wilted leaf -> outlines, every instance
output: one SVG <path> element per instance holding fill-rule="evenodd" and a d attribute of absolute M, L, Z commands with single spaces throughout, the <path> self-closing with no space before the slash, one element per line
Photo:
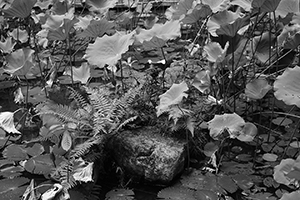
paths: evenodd
<path fill-rule="evenodd" d="M 207 59 L 211 62 L 222 62 L 224 59 L 226 55 L 227 50 L 229 46 L 229 42 L 227 42 L 224 48 L 224 50 L 219 43 L 215 42 L 209 42 L 211 43 L 206 44 L 203 49 L 205 53 L 204 56 L 207 55 Z"/>
<path fill-rule="evenodd" d="M 80 67 L 72 67 L 72 73 L 70 68 L 66 70 L 64 74 L 66 75 L 70 75 L 70 77 L 73 73 L 73 80 L 75 81 L 79 81 L 84 84 L 86 84 L 88 81 L 91 75 L 90 70 L 90 66 L 85 62 L 83 63 L 82 63 Z"/>
<path fill-rule="evenodd" d="M 245 124 L 245 121 L 240 116 L 235 113 L 231 114 L 215 115 L 214 118 L 210 121 L 208 123 L 210 132 L 210 136 L 214 139 L 217 140 L 221 133 L 222 134 L 226 129 L 229 133 L 231 138 L 235 138 L 239 133 L 242 129 Z"/>
<path fill-rule="evenodd" d="M 246 96 L 252 99 L 261 99 L 265 96 L 268 91 L 272 89 L 272 86 L 269 85 L 267 79 L 263 77 L 258 77 L 260 78 L 255 79 L 248 83 L 247 83 L 245 91 Z"/>
<path fill-rule="evenodd" d="M 22 196 L 21 200 L 37 200 L 37 197 L 35 193 L 35 188 L 34 179 L 31 179 L 31 181 L 29 185 L 27 187 L 23 195 Z"/>
<path fill-rule="evenodd" d="M 129 47 L 133 42 L 133 32 L 130 34 L 124 34 L 117 32 L 112 36 L 104 35 L 104 36 L 100 38 L 98 37 L 94 43 L 88 45 L 85 56 L 89 63 L 93 65 L 97 65 L 99 67 L 104 67 L 105 64 L 110 65 L 115 65 L 121 57 L 123 53 L 127 52 Z"/>
<path fill-rule="evenodd" d="M 279 100 L 281 100 L 285 102 L 285 104 L 290 105 L 295 105 L 300 108 L 300 83 L 299 85 L 300 79 L 300 67 L 298 66 L 293 67 L 295 68 L 287 68 L 282 75 L 278 76 L 274 83 L 274 91 L 275 89 L 274 96 Z"/>
<path fill-rule="evenodd" d="M 14 113 L 12 112 L 0 112 L 0 127 L 2 128 L 9 133 L 13 133 L 22 134 L 15 128 L 14 121 Z"/>
<path fill-rule="evenodd" d="M 144 41 L 148 41 L 150 40 L 155 36 L 166 41 L 169 40 L 176 39 L 176 38 L 181 36 L 181 28 L 180 21 L 178 20 L 174 20 L 172 21 L 168 21 L 164 24 L 155 24 L 150 30 L 140 29 L 136 32 L 140 33 L 135 37 L 137 41 L 141 42 L 142 44 Z"/>
<path fill-rule="evenodd" d="M 156 108 L 157 112 L 157 116 L 160 116 L 162 113 L 167 111 L 169 107 L 170 106 L 179 104 L 182 100 L 183 98 L 188 96 L 189 95 L 184 92 L 188 90 L 187 84 L 183 81 L 182 83 L 178 84 L 173 84 L 170 89 L 163 94 L 159 96 L 160 100 L 159 104 Z"/>
<path fill-rule="evenodd" d="M 271 162 L 275 162 L 277 160 L 278 156 L 278 155 L 271 153 L 267 153 L 263 154 L 262 158 L 267 161 Z"/>

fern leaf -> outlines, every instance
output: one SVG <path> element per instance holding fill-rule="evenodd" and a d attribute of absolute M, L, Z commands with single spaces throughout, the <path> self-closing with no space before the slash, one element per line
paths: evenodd
<path fill-rule="evenodd" d="M 90 138 L 86 141 L 83 143 L 76 146 L 75 147 L 71 152 L 70 155 L 71 158 L 76 158 L 81 157 L 89 151 L 92 146 L 96 144 L 100 144 L 103 140 L 104 139 L 104 135 L 97 135 L 97 136 Z"/>
<path fill-rule="evenodd" d="M 85 125 L 91 127 L 91 126 L 87 121 L 82 119 L 78 113 L 77 111 L 71 109 L 69 106 L 57 104 L 50 104 L 48 105 L 49 109 L 41 111 L 37 114 L 42 115 L 50 115 L 54 116 L 58 119 L 63 123 L 67 123 L 71 122 L 77 124 Z"/>
<path fill-rule="evenodd" d="M 91 113 L 92 109 L 90 104 L 89 104 L 87 99 L 81 94 L 78 91 L 71 87 L 67 86 L 68 90 L 70 91 L 70 95 L 69 98 L 74 100 L 75 101 L 77 106 L 80 108 L 82 108 L 89 113 Z"/>

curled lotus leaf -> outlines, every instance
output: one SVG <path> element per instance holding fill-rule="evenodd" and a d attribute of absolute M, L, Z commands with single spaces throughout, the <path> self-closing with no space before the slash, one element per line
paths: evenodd
<path fill-rule="evenodd" d="M 245 93 L 247 97 L 251 98 L 252 99 L 261 99 L 266 95 L 268 91 L 272 89 L 272 86 L 269 85 L 267 79 L 263 77 L 259 77 L 259 78 L 253 80 L 246 85 Z"/>
<path fill-rule="evenodd" d="M 227 130 L 229 133 L 231 138 L 236 138 L 237 134 L 238 136 L 240 132 L 245 124 L 245 121 L 240 116 L 235 113 L 229 114 L 226 113 L 222 115 L 215 115 L 213 119 L 212 120 L 208 122 L 208 127 L 210 131 L 210 135 L 213 139 L 217 140 L 224 131 Z"/>

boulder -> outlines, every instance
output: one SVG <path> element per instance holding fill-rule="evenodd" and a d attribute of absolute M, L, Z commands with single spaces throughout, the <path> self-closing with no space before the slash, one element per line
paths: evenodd
<path fill-rule="evenodd" d="M 175 176 L 182 172 L 184 168 L 187 153 L 186 150 L 186 142 L 169 137 L 161 135 L 156 127 L 144 127 L 137 130 L 127 130 L 117 134 L 109 140 L 108 145 L 111 152 L 116 163 L 129 174 L 135 177 L 142 178 L 150 182 L 158 182 L 166 184 L 173 180 Z"/>

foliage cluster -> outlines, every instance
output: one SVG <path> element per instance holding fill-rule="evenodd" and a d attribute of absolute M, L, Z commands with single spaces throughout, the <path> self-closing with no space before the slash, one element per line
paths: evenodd
<path fill-rule="evenodd" d="M 156 2 L 139 3 L 133 0 L 124 2 L 129 6 L 127 10 L 117 13 L 112 10 L 117 4 L 117 0 L 15 0 L 11 1 L 0 1 L 1 9 L 0 23 L 1 31 L 1 90 L 14 88 L 14 98 L 20 108 L 11 112 L 5 109 L 0 115 L 2 158 L 0 164 L 0 175 L 8 179 L 0 180 L 2 193 L 9 196 L 12 189 L 17 188 L 13 195 L 23 194 L 23 199 L 71 199 L 97 198 L 90 188 L 87 193 L 72 189 L 76 187 L 98 187 L 90 182 L 98 180 L 93 170 L 97 159 L 103 157 L 103 146 L 108 138 L 119 133 L 122 128 L 130 123 L 136 124 L 140 121 L 153 121 L 157 125 L 172 131 L 185 129 L 187 139 L 197 143 L 197 138 L 204 137 L 199 148 L 209 159 L 204 168 L 215 173 L 206 175 L 196 172 L 194 179 L 203 180 L 216 187 L 208 188 L 187 178 L 182 179 L 181 193 L 187 192 L 185 199 L 202 198 L 210 199 L 227 198 L 241 189 L 249 199 L 299 199 L 299 144 L 298 139 L 300 96 L 299 80 L 300 68 L 297 63 L 300 30 L 299 25 L 299 0 L 182 0 L 167 9 L 162 16 L 151 14 Z M 287 191 L 277 190 L 276 197 L 254 184 L 254 180 L 245 178 L 245 164 L 226 166 L 232 158 L 245 162 L 253 161 L 253 169 L 270 169 L 275 173 L 264 174 L 264 186 L 278 188 L 278 183 L 287 185 Z M 38 124 L 38 136 L 28 139 L 24 131 L 31 124 Z M 239 142 L 255 149 L 255 155 L 241 154 L 238 146 Z M 34 179 L 23 178 L 25 172 L 43 176 L 50 181 L 39 183 Z M 177 190 L 170 188 L 160 192 L 161 198 L 167 198 L 164 193 L 170 194 Z M 43 192 L 37 190 L 50 184 L 53 188 Z M 16 124 L 14 117 L 19 111 L 22 115 Z M 231 175 L 229 170 L 237 170 L 238 174 Z M 287 134 L 281 134 L 280 126 Z M 234 157 L 230 151 L 238 152 Z M 268 120 L 269 125 L 263 124 Z"/>

